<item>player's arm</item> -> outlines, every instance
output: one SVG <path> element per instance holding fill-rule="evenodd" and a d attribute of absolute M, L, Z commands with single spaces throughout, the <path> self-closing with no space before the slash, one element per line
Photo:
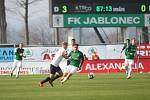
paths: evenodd
<path fill-rule="evenodd" d="M 22 57 L 26 58 L 26 55 L 24 53 Z"/>
<path fill-rule="evenodd" d="M 26 55 L 24 53 L 24 48 L 21 54 L 20 52 L 20 56 L 24 57 L 25 59 L 26 57 Z"/>
<path fill-rule="evenodd" d="M 81 69 L 84 62 L 84 57 L 82 52 L 81 56 L 80 61 L 79 69 Z"/>
<path fill-rule="evenodd" d="M 19 51 L 17 47 L 15 54 L 17 56 L 19 56 L 19 54 L 20 56 Z"/>
<path fill-rule="evenodd" d="M 124 51 L 127 46 L 126 45 L 125 43 L 121 51 L 121 53 Z"/>
<path fill-rule="evenodd" d="M 63 50 L 62 55 L 65 59 L 68 59 L 69 57 L 68 58 L 67 53 L 68 52 L 64 51 Z"/>
<path fill-rule="evenodd" d="M 71 53 L 73 52 L 70 52 L 68 56 L 67 54 L 68 60 L 71 56 Z"/>

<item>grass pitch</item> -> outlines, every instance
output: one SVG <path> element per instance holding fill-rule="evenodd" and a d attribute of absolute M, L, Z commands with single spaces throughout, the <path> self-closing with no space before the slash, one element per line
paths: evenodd
<path fill-rule="evenodd" d="M 15 79 L 15 77 L 4 76 L 0 76 L 0 100 L 149 100 L 150 98 L 150 73 L 136 74 L 135 73 L 131 79 L 126 79 L 124 73 L 115 73 L 111 74 L 96 74 L 94 79 L 88 79 L 87 74 L 77 74 L 73 76 L 62 86 L 61 87 L 58 79 L 54 83 L 54 87 L 51 87 L 47 82 L 43 88 L 39 87 L 38 86 L 38 82 L 46 77 L 48 75 L 40 75 L 24 76 L 20 76 L 20 78 L 19 79 Z"/>

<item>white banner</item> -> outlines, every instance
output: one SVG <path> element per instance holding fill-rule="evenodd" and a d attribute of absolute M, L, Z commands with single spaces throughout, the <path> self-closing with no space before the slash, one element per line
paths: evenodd
<path fill-rule="evenodd" d="M 23 61 L 22 68 L 21 67 L 20 72 L 22 75 L 35 74 L 48 74 L 49 72 L 50 63 L 54 57 L 56 52 L 58 51 L 60 47 L 27 47 L 26 49 L 25 47 L 25 52 L 24 52 L 26 56 Z M 97 45 L 93 46 L 80 46 L 79 49 L 80 50 L 87 56 L 90 61 L 92 56 L 93 51 L 96 51 L 97 53 L 100 57 L 100 59 L 120 59 L 120 52 L 123 46 L 124 45 Z M 12 69 L 13 62 L 1 62 L 0 65 L 0 75 L 9 75 Z M 66 59 L 63 59 L 63 60 L 60 65 L 61 69 L 64 71 L 66 67 L 67 61 L 66 63 Z M 71 48 L 69 48 L 68 50 L 68 54 L 70 52 Z"/>
<path fill-rule="evenodd" d="M 98 52 L 97 53 L 100 57 L 100 59 L 120 59 L 120 53 L 123 46 L 124 45 L 97 45 L 93 46 L 80 46 L 79 49 L 80 50 L 84 53 L 82 54 L 86 54 L 86 55 L 90 60 L 93 52 L 94 51 Z M 55 54 L 59 49 L 61 47 L 27 47 L 29 48 L 25 48 L 25 54 L 27 57 L 23 60 L 28 61 L 51 61 L 55 55 Z M 68 52 L 69 53 L 71 49 L 69 47 Z"/>
<path fill-rule="evenodd" d="M 41 62 L 23 62 L 22 67 L 20 69 L 20 74 L 22 75 L 37 74 L 49 74 L 50 63 L 48 62 L 43 62 L 45 63 Z M 0 63 L 0 75 L 9 75 L 11 72 L 13 68 L 13 62 L 9 62 L 7 63 Z M 16 74 L 16 70 L 15 69 L 14 74 Z"/>

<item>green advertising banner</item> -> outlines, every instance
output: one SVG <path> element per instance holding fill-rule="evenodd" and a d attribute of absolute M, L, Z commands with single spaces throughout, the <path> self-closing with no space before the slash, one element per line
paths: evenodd
<path fill-rule="evenodd" d="M 70 27 L 137 27 L 150 26 L 150 14 L 54 14 L 52 20 L 53 18 L 53 27 L 67 27 L 65 28 Z"/>
<path fill-rule="evenodd" d="M 120 27 L 125 26 L 129 27 L 136 26 L 143 26 L 145 25 L 144 14 L 64 14 L 63 17 L 63 27 Z"/>

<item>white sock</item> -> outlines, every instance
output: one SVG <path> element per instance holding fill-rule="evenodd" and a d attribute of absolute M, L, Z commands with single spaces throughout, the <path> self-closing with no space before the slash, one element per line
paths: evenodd
<path fill-rule="evenodd" d="M 17 68 L 16 74 L 16 78 L 20 77 L 19 76 L 19 74 L 20 68 Z"/>
<path fill-rule="evenodd" d="M 128 68 L 126 71 L 126 75 L 128 75 Z"/>
<path fill-rule="evenodd" d="M 67 79 L 67 77 L 63 77 L 65 78 L 60 82 L 65 82 Z"/>
<path fill-rule="evenodd" d="M 128 77 L 130 77 L 132 72 L 132 68 L 130 67 L 128 70 Z"/>

